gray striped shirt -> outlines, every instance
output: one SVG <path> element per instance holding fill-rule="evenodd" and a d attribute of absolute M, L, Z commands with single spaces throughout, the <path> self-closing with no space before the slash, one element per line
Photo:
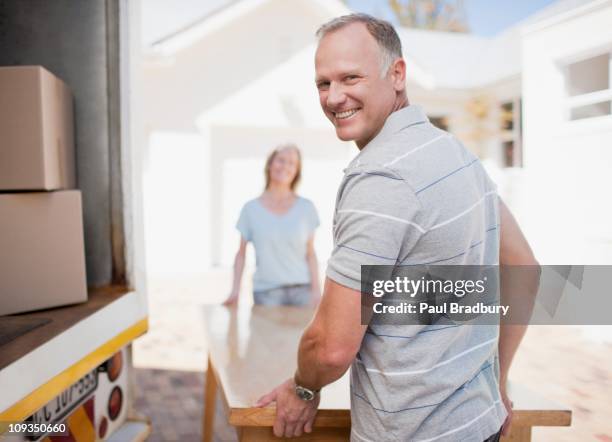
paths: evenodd
<path fill-rule="evenodd" d="M 499 216 L 496 189 L 476 157 L 451 135 L 433 126 L 419 107 L 412 105 L 390 114 L 381 131 L 355 158 L 347 168 L 337 196 L 334 220 L 334 250 L 328 264 L 327 277 L 343 285 L 360 291 L 360 265 L 442 264 L 447 265 L 496 265 L 499 257 Z M 498 431 L 507 414 L 499 395 L 497 351 L 498 327 L 481 325 L 437 325 L 369 325 L 351 370 L 351 393 L 352 441 L 482 441 Z"/>

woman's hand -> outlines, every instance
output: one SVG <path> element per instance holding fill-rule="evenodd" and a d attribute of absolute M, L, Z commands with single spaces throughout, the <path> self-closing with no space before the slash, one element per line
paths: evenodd
<path fill-rule="evenodd" d="M 239 297 L 239 293 L 237 292 L 231 292 L 227 299 L 224 301 L 222 305 L 230 307 L 229 306 L 237 305 Z"/>

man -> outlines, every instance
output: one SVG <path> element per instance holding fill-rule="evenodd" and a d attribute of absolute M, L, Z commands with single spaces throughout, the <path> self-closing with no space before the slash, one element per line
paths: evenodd
<path fill-rule="evenodd" d="M 333 19 L 318 30 L 319 42 L 315 57 L 316 81 L 322 108 L 341 140 L 354 140 L 360 152 L 347 168 L 338 192 L 334 222 L 335 249 L 330 259 L 321 304 L 299 343 L 297 373 L 258 401 L 260 407 L 276 401 L 275 435 L 289 437 L 312 431 L 321 388 L 340 378 L 351 365 L 351 441 L 461 440 L 472 441 L 497 440 L 502 424 L 506 432 L 511 418 L 511 405 L 505 390 L 508 368 L 526 327 L 468 326 L 449 327 L 361 325 L 360 265 L 397 264 L 537 264 L 517 224 L 498 197 L 480 162 L 449 134 L 432 126 L 418 106 L 410 105 L 405 91 L 406 71 L 399 38 L 390 24 L 361 13 Z"/>

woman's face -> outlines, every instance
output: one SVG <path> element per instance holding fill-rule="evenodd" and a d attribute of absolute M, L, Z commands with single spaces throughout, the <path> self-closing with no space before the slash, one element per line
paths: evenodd
<path fill-rule="evenodd" d="M 286 185 L 288 188 L 298 172 L 299 158 L 295 149 L 284 149 L 276 153 L 270 165 L 269 173 L 270 175 L 270 182 L 279 185 Z"/>

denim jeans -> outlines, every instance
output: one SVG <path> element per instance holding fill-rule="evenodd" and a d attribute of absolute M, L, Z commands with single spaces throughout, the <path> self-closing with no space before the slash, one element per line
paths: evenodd
<path fill-rule="evenodd" d="M 283 305 L 300 306 L 304 306 L 309 304 L 311 297 L 311 284 L 297 284 L 295 285 L 288 285 L 263 291 L 255 291 L 253 294 L 255 304 L 259 305 L 276 306 Z"/>

